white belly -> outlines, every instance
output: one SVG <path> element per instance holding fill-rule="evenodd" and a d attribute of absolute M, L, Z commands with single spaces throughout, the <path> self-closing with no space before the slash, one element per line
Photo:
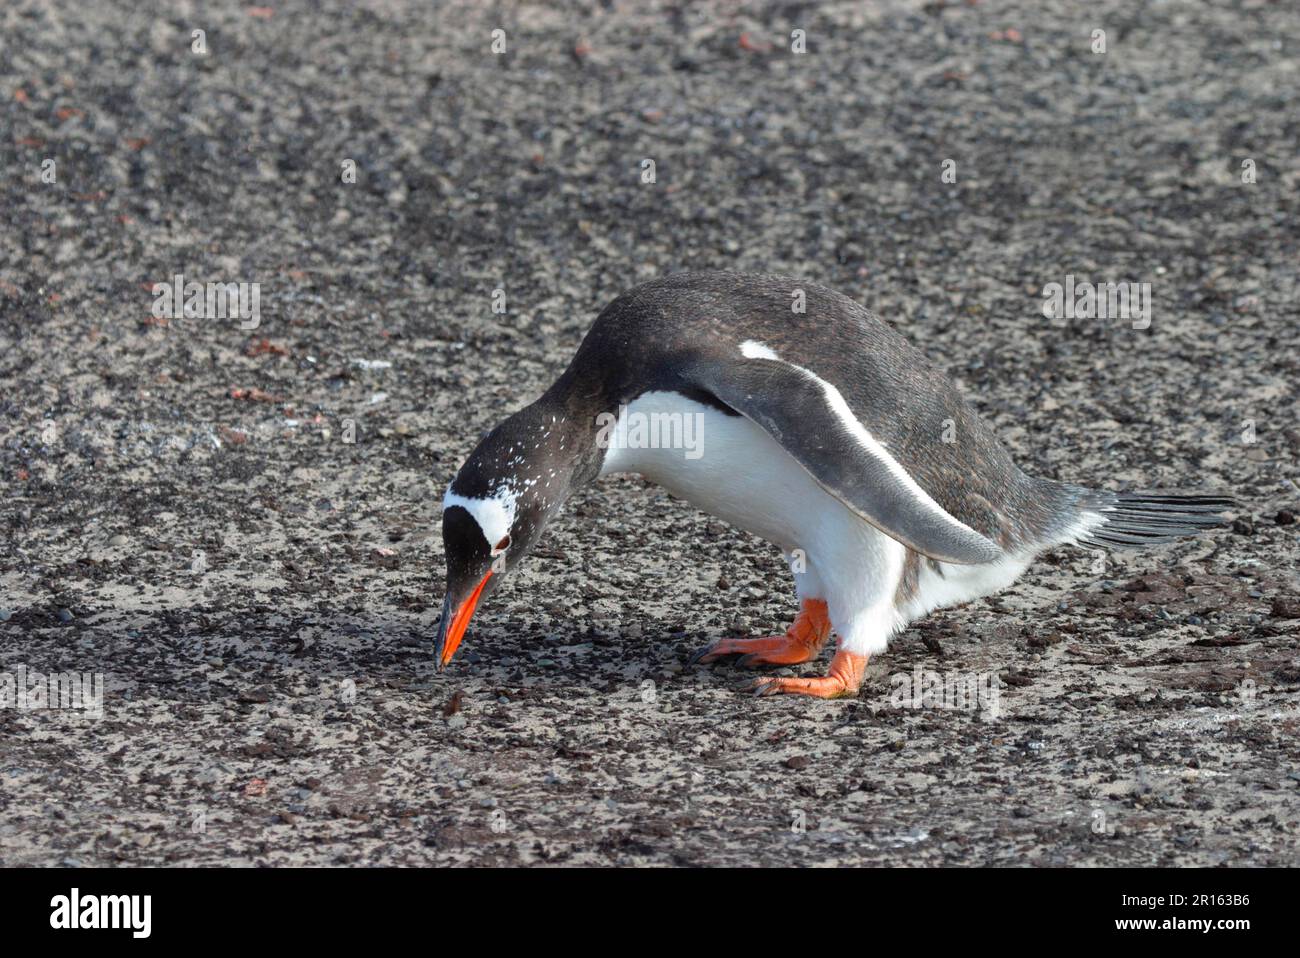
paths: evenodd
<path fill-rule="evenodd" d="M 924 565 L 916 594 L 900 604 L 894 603 L 906 553 L 905 546 L 871 526 L 825 490 L 766 432 L 743 416 L 731 416 L 672 392 L 646 393 L 625 407 L 599 438 L 608 447 L 601 474 L 637 472 L 701 509 L 779 546 L 790 559 L 800 597 L 825 599 L 833 625 L 844 649 L 861 654 L 883 651 L 891 634 L 936 607 L 963 602 L 1007 586 L 1025 569 L 1029 556 L 981 566 L 941 564 L 942 576 Z"/>
<path fill-rule="evenodd" d="M 862 522 L 826 491 L 768 434 L 745 417 L 729 415 L 671 392 L 644 394 L 622 410 L 617 428 L 609 433 L 610 443 L 601 473 L 637 472 L 701 509 L 776 544 L 788 552 L 806 545 L 819 522 Z"/>

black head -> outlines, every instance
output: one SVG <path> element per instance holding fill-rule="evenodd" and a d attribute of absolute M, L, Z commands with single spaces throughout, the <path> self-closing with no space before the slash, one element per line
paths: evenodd
<path fill-rule="evenodd" d="M 547 522 L 570 493 L 584 448 L 576 436 L 565 432 L 566 424 L 560 415 L 541 411 L 535 403 L 505 421 L 484 438 L 463 465 L 445 495 L 443 506 L 443 538 L 447 569 L 446 592 L 435 652 L 440 670 L 449 663 L 461 641 L 478 604 L 532 548 Z"/>

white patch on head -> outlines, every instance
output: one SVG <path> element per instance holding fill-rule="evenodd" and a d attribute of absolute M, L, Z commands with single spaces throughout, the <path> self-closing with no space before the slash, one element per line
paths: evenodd
<path fill-rule="evenodd" d="M 747 358 L 756 359 L 779 360 L 778 356 L 770 347 L 756 341 L 750 340 L 741 344 L 741 353 Z"/>
<path fill-rule="evenodd" d="M 508 487 L 503 487 L 494 497 L 477 499 L 461 496 L 448 489 L 444 497 L 443 506 L 444 512 L 451 506 L 460 506 L 467 510 L 478 524 L 489 546 L 493 547 L 509 534 L 515 516 L 517 495 Z"/>
<path fill-rule="evenodd" d="M 874 458 L 880 461 L 921 506 L 938 515 L 948 524 L 976 536 L 981 535 L 951 515 L 920 487 L 907 471 L 859 421 L 838 388 L 804 367 L 781 359 L 769 346 L 750 340 L 740 345 L 743 356 L 780 362 L 817 384 L 821 389 L 830 408 L 859 445 Z"/>

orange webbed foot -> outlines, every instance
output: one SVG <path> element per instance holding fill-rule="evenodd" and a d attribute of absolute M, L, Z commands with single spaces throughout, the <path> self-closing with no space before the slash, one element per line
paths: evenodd
<path fill-rule="evenodd" d="M 832 632 L 825 601 L 810 599 L 803 602 L 800 614 L 784 635 L 752 639 L 723 639 L 696 652 L 690 660 L 689 665 L 711 662 L 726 655 L 741 655 L 738 665 L 752 667 L 765 664 L 778 665 L 790 665 L 812 661 L 818 654 Z"/>
<path fill-rule="evenodd" d="M 829 699 L 855 696 L 859 691 L 865 675 L 868 658 L 839 650 L 832 660 L 828 675 L 823 677 L 793 677 L 789 678 L 767 677 L 758 679 L 754 684 L 754 694 L 760 696 L 780 694 L 797 694 Z"/>

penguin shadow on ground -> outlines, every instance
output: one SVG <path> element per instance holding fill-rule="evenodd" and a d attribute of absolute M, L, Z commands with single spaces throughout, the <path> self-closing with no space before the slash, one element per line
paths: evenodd
<path fill-rule="evenodd" d="M 731 633 L 726 630 L 680 629 L 652 621 L 610 630 L 517 628 L 514 620 L 486 615 L 445 671 L 438 672 L 432 646 L 438 629 L 438 611 L 404 612 L 398 609 L 282 611 L 264 607 L 215 620 L 210 607 L 150 609 L 108 607 L 64 623 L 38 610 L 19 611 L 7 625 L 31 627 L 24 647 L 11 646 L 0 670 L 25 666 L 29 672 L 102 674 L 109 697 L 195 705 L 231 702 L 242 705 L 348 695 L 351 689 L 382 688 L 393 694 L 421 696 L 438 705 L 462 689 L 527 690 L 558 695 L 576 689 L 636 694 L 650 681 L 660 689 L 684 692 L 751 694 L 753 681 L 765 675 L 814 675 L 823 673 L 832 651 L 798 666 L 747 668 L 732 656 L 702 665 L 688 664 L 692 653 Z M 887 701 L 893 676 L 920 668 L 970 669 L 969 644 L 946 636 L 941 650 L 929 629 L 908 629 L 894 639 L 888 652 L 871 658 L 859 701 Z"/>
<path fill-rule="evenodd" d="M 150 609 L 108 607 L 88 610 L 68 624 L 40 609 L 20 610 L 7 625 L 32 627 L 24 647 L 11 646 L 0 667 L 13 672 L 20 664 L 30 673 L 72 673 L 102 675 L 108 697 L 178 704 L 209 704 L 227 700 L 242 704 L 334 694 L 367 687 L 424 696 L 438 705 L 462 688 L 533 689 L 561 693 L 576 687 L 610 691 L 615 687 L 634 689 L 647 677 L 661 684 L 695 684 L 694 670 L 684 668 L 685 647 L 698 639 L 645 626 L 645 637 L 634 639 L 582 629 L 548 635 L 486 616 L 445 671 L 438 672 L 433 648 L 439 622 L 437 611 L 366 610 L 280 611 L 269 607 L 216 618 L 209 607 Z M 709 686 L 740 679 L 757 673 L 715 668 Z M 698 643 L 707 643 L 711 636 L 699 632 Z"/>

